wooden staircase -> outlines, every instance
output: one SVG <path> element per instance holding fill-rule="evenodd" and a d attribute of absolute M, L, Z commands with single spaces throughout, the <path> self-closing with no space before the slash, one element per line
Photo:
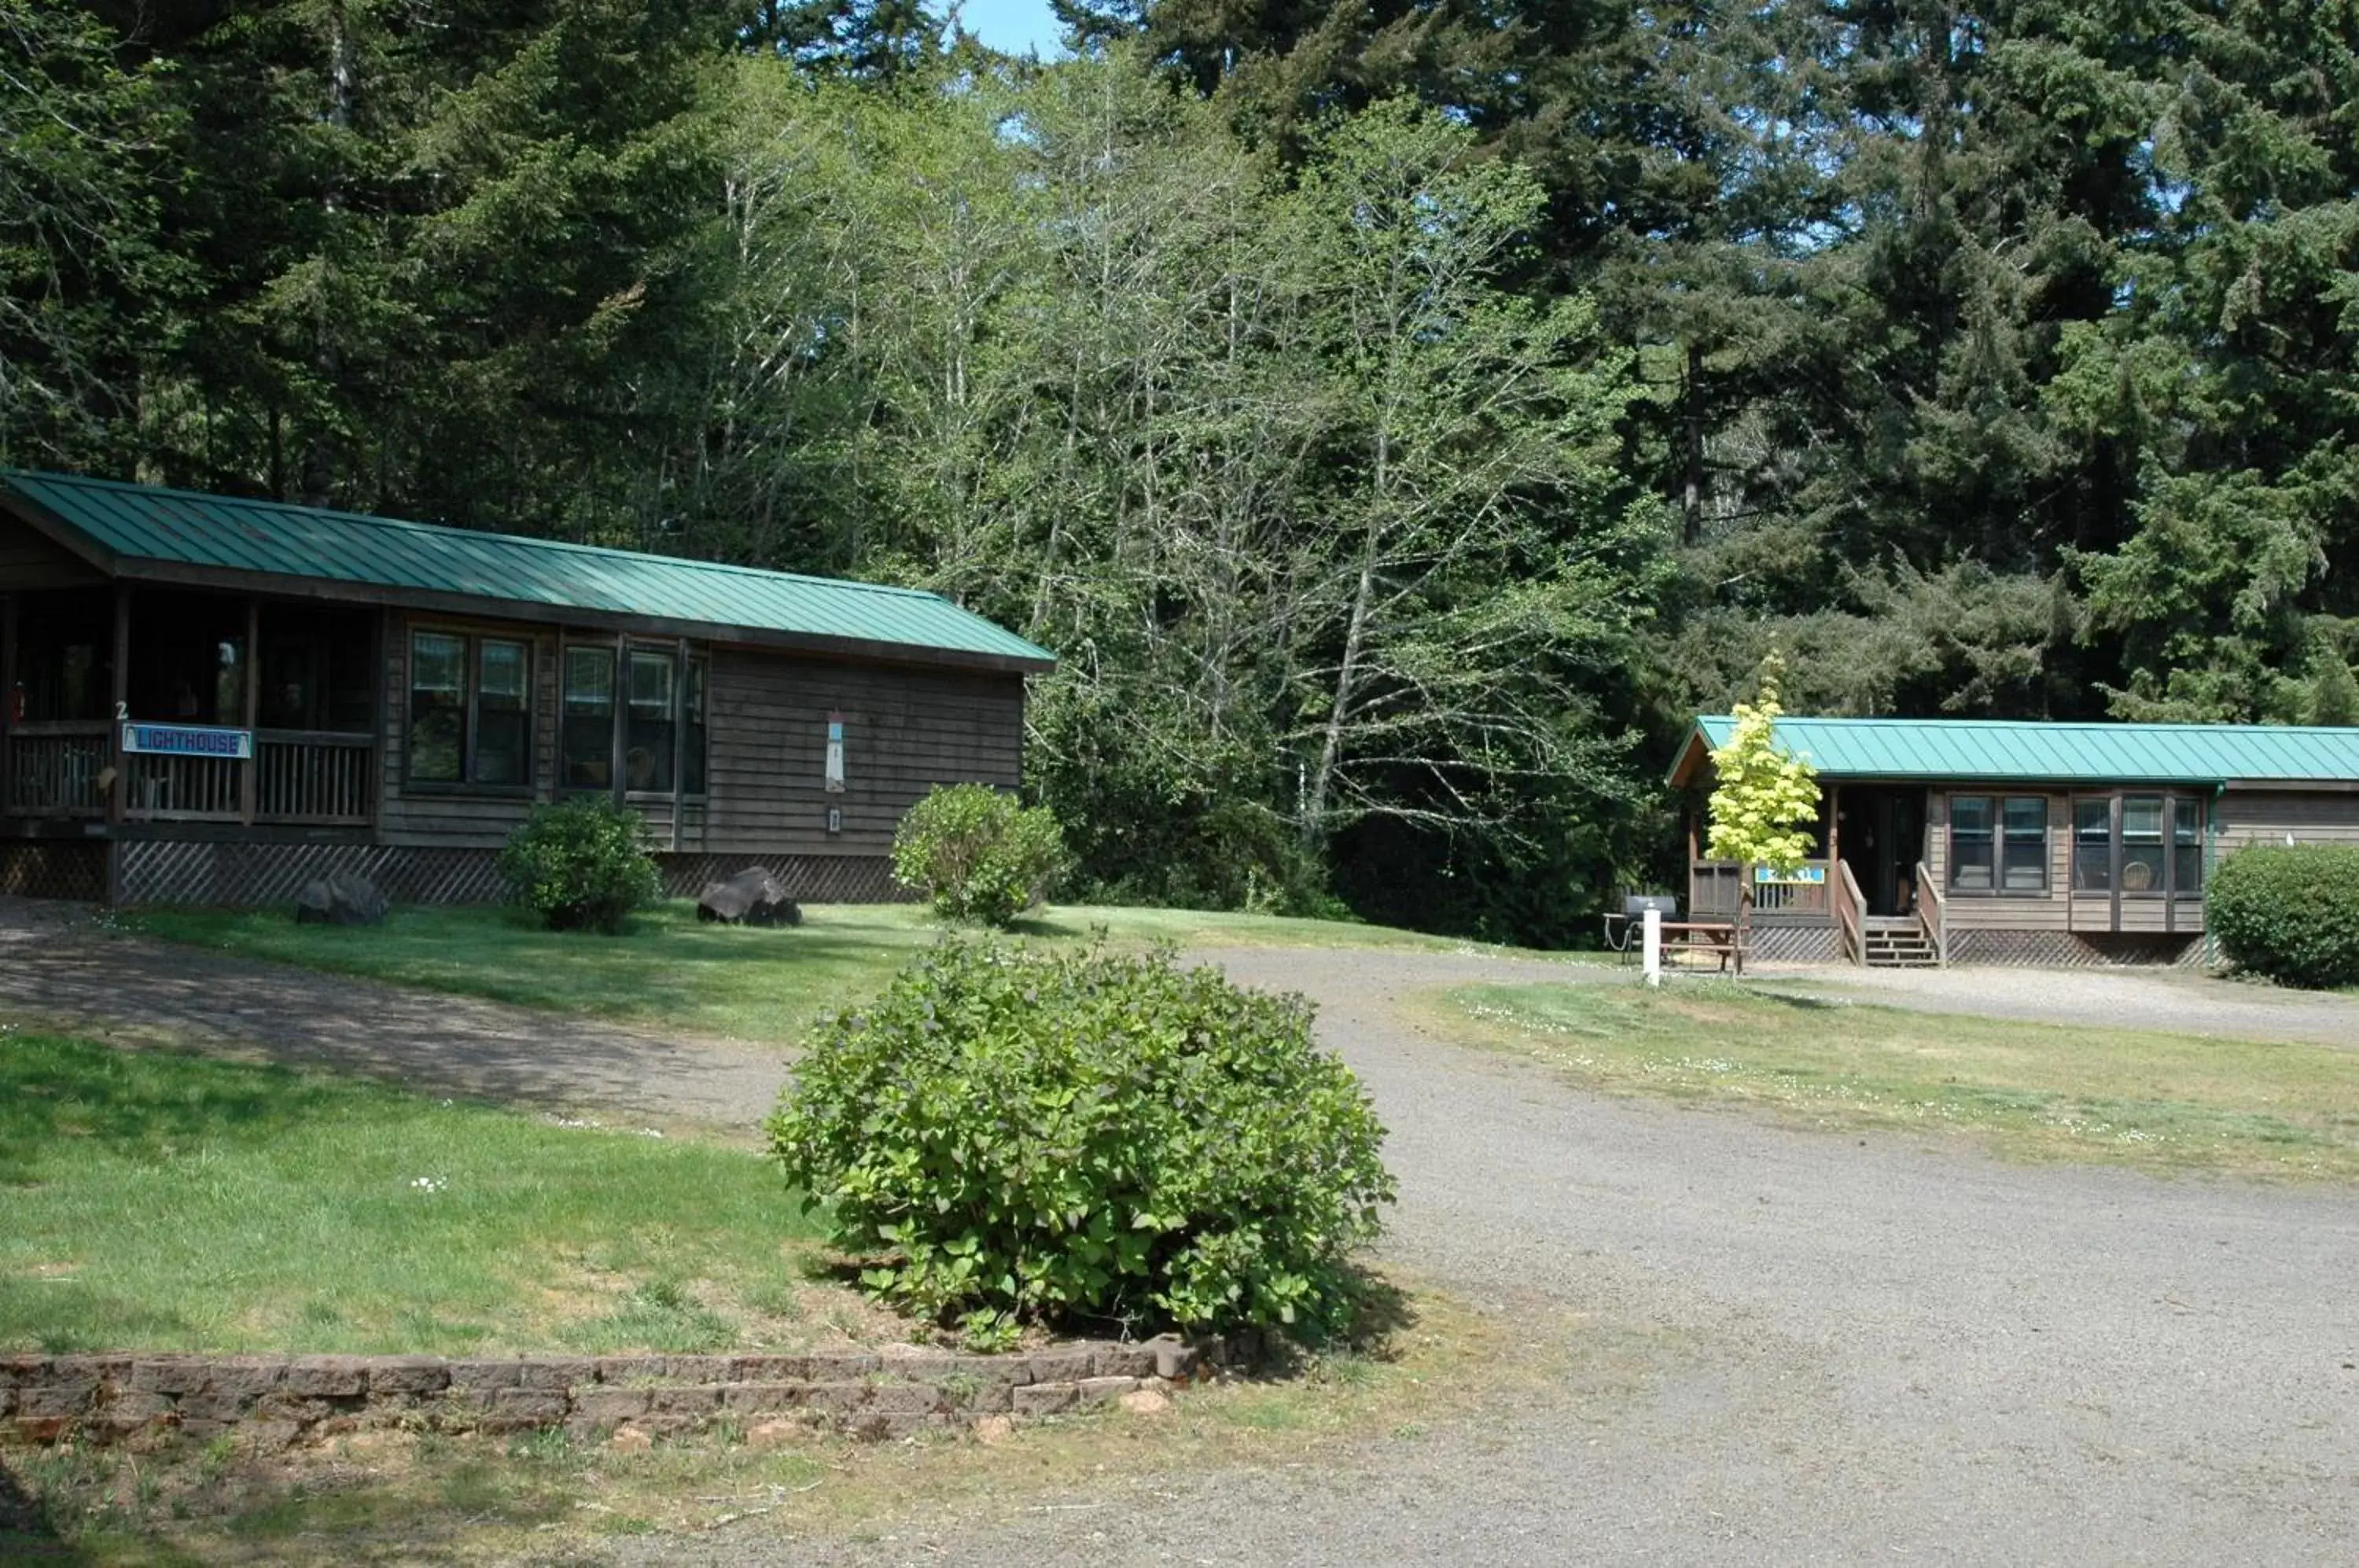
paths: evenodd
<path fill-rule="evenodd" d="M 1864 964 L 1869 967 L 1936 967 L 1940 959 L 1916 916 L 1868 916 L 1862 928 Z"/>

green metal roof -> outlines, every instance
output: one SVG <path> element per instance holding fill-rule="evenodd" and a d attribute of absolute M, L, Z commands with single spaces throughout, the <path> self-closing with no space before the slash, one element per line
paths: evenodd
<path fill-rule="evenodd" d="M 2076 783 L 2223 784 L 2237 781 L 2359 781 L 2359 728 L 2219 724 L 2053 723 L 2032 721 L 1787 717 L 1777 722 L 1778 743 L 1812 762 L 1821 774 L 1837 778 Z M 1683 768 L 1699 735 L 1708 746 L 1724 746 L 1735 724 L 1729 715 L 1701 716 L 1680 761 Z"/>
<path fill-rule="evenodd" d="M 567 612 L 759 634 L 881 653 L 902 651 L 1046 669 L 1055 661 L 1047 650 L 931 593 L 82 477 L 0 469 L 0 488 L 96 548 L 108 569 L 122 576 L 156 576 L 143 565 L 297 578 L 392 591 L 375 595 L 392 602 L 470 600 L 540 612 Z"/>

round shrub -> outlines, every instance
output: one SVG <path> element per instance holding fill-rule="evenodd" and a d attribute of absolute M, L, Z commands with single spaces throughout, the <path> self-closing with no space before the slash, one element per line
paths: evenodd
<path fill-rule="evenodd" d="M 926 897 L 943 917 L 1004 927 L 1043 899 L 1065 858 L 1061 833 L 1053 814 L 1045 807 L 1023 808 L 1013 797 L 982 784 L 967 783 L 933 789 L 906 813 L 897 830 L 892 854 L 895 880 Z"/>
<path fill-rule="evenodd" d="M 2238 966 L 2288 985 L 2315 988 L 2359 985 L 2359 844 L 2256 846 L 2234 854 L 2213 870 L 2206 917 L 2226 956 Z"/>
<path fill-rule="evenodd" d="M 994 942 L 951 939 L 903 972 L 873 1006 L 843 1013 L 818 1030 L 766 1131 L 788 1177 L 828 1211 L 835 1245 L 862 1262 L 864 1287 L 903 1309 L 964 1324 L 972 1337 L 1040 1320 L 1211 1330 L 1256 1325 L 1313 1340 L 1344 1325 L 1354 1295 L 1350 1255 L 1375 1236 L 1395 1185 L 1378 1158 L 1384 1133 L 1353 1073 L 1312 1041 L 1310 1005 L 1302 997 L 1242 991 L 1212 969 L 1180 969 L 1173 953 L 1046 953 Z"/>
<path fill-rule="evenodd" d="M 536 912 L 551 930 L 584 929 L 619 935 L 632 911 L 652 900 L 661 888 L 657 866 L 640 846 L 643 825 L 640 815 L 601 797 L 539 806 L 507 839 L 495 864 L 515 902 Z"/>

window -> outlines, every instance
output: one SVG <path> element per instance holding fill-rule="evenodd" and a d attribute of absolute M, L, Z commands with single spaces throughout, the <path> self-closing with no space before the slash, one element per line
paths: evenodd
<path fill-rule="evenodd" d="M 2195 800 L 2180 797 L 2174 800 L 2173 843 L 2174 867 L 2173 891 L 2180 895 L 2200 894 L 2202 887 L 2202 864 L 2201 806 Z"/>
<path fill-rule="evenodd" d="M 1994 886 L 1994 837 L 1990 798 L 1959 796 L 1951 800 L 1951 854 L 1950 886 L 1956 891 L 1991 891 Z"/>
<path fill-rule="evenodd" d="M 665 793 L 672 792 L 676 712 L 676 658 L 672 653 L 633 649 L 629 656 L 628 713 L 625 739 L 625 786 L 628 790 Z"/>
<path fill-rule="evenodd" d="M 2076 892 L 2106 893 L 2113 887 L 2111 798 L 2075 800 L 2072 887 Z"/>
<path fill-rule="evenodd" d="M 688 726 L 683 751 L 682 792 L 694 796 L 706 792 L 706 709 L 707 661 L 701 656 L 691 657 L 688 664 L 683 702 L 683 723 Z"/>
<path fill-rule="evenodd" d="M 408 775 L 414 781 L 457 783 L 464 780 L 465 638 L 451 634 L 414 632 L 411 645 L 408 741 Z"/>
<path fill-rule="evenodd" d="M 611 648 L 569 647 L 565 653 L 562 703 L 561 779 L 566 789 L 605 789 L 612 786 L 614 703 L 614 653 Z"/>
<path fill-rule="evenodd" d="M 2048 885 L 2047 805 L 2045 796 L 2014 797 L 1954 796 L 1951 798 L 1951 843 L 1950 887 L 1960 892 L 2045 893 Z"/>
<path fill-rule="evenodd" d="M 2160 795 L 2129 795 L 2123 797 L 2120 841 L 2119 887 L 2124 894 L 2157 894 L 2166 887 L 2163 830 L 2164 800 Z"/>
<path fill-rule="evenodd" d="M 486 785 L 529 786 L 531 768 L 528 683 L 529 651 L 524 643 L 485 638 L 479 644 L 474 780 Z"/>
<path fill-rule="evenodd" d="M 2001 885 L 2005 892 L 2044 893 L 2048 886 L 2047 834 L 2047 800 L 2043 797 L 2009 797 L 2005 800 L 2002 812 Z"/>
<path fill-rule="evenodd" d="M 527 789 L 531 784 L 530 659 L 528 644 L 515 639 L 473 638 L 459 633 L 420 630 L 412 633 L 410 645 L 408 777 L 416 783 L 482 786 L 495 789 Z"/>

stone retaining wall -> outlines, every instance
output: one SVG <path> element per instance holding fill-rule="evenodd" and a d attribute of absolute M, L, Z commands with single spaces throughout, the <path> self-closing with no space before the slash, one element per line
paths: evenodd
<path fill-rule="evenodd" d="M 0 1356 L 0 1441 L 39 1445 L 71 1439 L 145 1445 L 173 1434 L 201 1441 L 228 1434 L 267 1450 L 375 1427 L 496 1434 L 560 1427 L 577 1439 L 602 1440 L 623 1428 L 658 1437 L 728 1422 L 882 1441 L 999 1415 L 1020 1420 L 1184 1385 L 1208 1367 L 1220 1350 L 1166 1338 L 1143 1342 L 1072 1344 L 1026 1354 L 976 1356 L 900 1346 L 882 1353 L 451 1359 L 424 1356 Z"/>

